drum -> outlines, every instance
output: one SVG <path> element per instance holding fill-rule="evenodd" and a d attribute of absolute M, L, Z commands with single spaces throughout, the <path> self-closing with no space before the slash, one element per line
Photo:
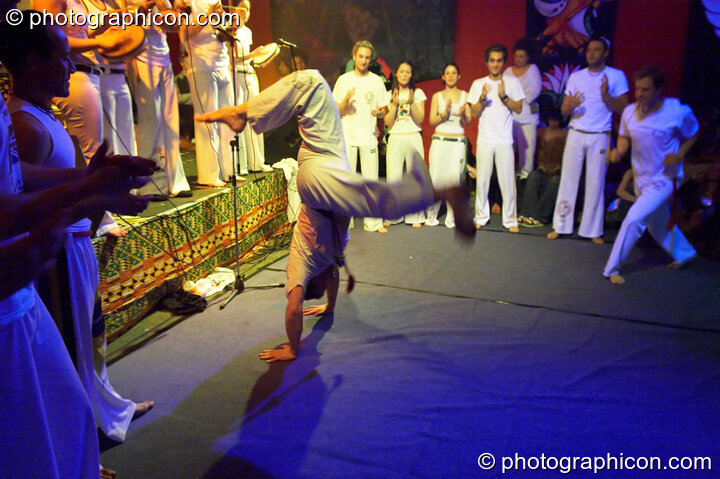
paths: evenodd
<path fill-rule="evenodd" d="M 253 58 L 253 62 L 254 66 L 262 68 L 268 64 L 277 56 L 280 51 L 280 46 L 276 43 L 273 42 L 268 44 L 261 47 L 263 53 L 257 55 Z"/>
<path fill-rule="evenodd" d="M 122 39 L 118 46 L 112 49 L 98 49 L 98 52 L 111 63 L 121 63 L 134 57 L 141 52 L 145 45 L 145 33 L 143 28 L 137 25 L 129 25 L 120 30 L 115 30 L 104 33 L 110 35 L 120 35 Z"/>

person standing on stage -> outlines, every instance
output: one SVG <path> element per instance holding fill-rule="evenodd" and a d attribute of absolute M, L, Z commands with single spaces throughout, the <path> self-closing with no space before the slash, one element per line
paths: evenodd
<path fill-rule="evenodd" d="M 328 314 L 332 312 L 338 286 L 337 267 L 344 263 L 343 252 L 347 243 L 347 228 L 350 216 L 400 217 L 413 211 L 418 211 L 441 199 L 451 202 L 456 211 L 457 232 L 467 238 L 474 237 L 475 232 L 466 195 L 463 188 L 455 187 L 439 190 L 434 188 L 421 156 L 415 155 L 410 169 L 400 182 L 392 183 L 367 179 L 351 171 L 347 161 L 341 117 L 334 97 L 322 76 L 315 70 L 293 72 L 265 90 L 249 103 L 200 116 L 197 120 L 212 122 L 223 121 L 239 133 L 248 123 L 258 132 L 276 128 L 296 115 L 303 142 L 298 155 L 298 190 L 302 203 L 288 257 L 286 290 L 287 302 L 285 321 L 289 344 L 275 350 L 265 350 L 259 357 L 269 362 L 294 359 L 299 352 L 303 314 Z M 304 299 L 319 298 L 327 290 L 328 305 L 302 309 Z"/>
<path fill-rule="evenodd" d="M 531 46 L 527 40 L 520 40 L 514 46 L 514 65 L 507 68 L 504 73 L 504 77 L 514 77 L 521 83 L 525 96 L 522 102 L 522 109 L 520 113 L 513 112 L 513 133 L 518 155 L 519 179 L 525 179 L 533 171 L 536 147 L 537 133 L 537 127 L 539 120 L 539 109 L 535 101 L 542 89 L 542 80 L 539 68 L 534 63 L 530 63 Z"/>
<path fill-rule="evenodd" d="M 387 94 L 382 78 L 368 70 L 375 50 L 369 41 L 362 40 L 354 45 L 352 53 L 354 62 L 353 70 L 345 73 L 337 79 L 333 91 L 341 116 L 347 155 L 351 171 L 356 171 L 358 155 L 359 155 L 362 174 L 368 179 L 377 180 L 379 175 L 378 139 L 376 133 L 377 119 L 385 116 L 388 110 Z M 381 218 L 364 218 L 364 230 L 388 233 Z"/>
<path fill-rule="evenodd" d="M 235 32 L 236 41 L 235 46 L 235 76 L 237 88 L 237 104 L 241 104 L 253 98 L 259 94 L 259 82 L 252 63 L 257 54 L 264 53 L 265 48 L 261 46 L 251 51 L 251 47 L 253 43 L 252 32 L 246 25 L 250 17 L 251 5 L 250 0 L 240 0 L 236 5 L 236 10 L 241 23 Z M 274 170 L 265 164 L 264 145 L 264 139 L 262 134 L 255 134 L 252 129 L 246 129 L 243 133 L 245 145 L 245 155 L 240 158 L 240 174 L 246 174 L 250 171 L 268 173 Z"/>
<path fill-rule="evenodd" d="M 469 108 L 465 110 L 466 121 L 479 117 L 476 151 L 476 160 L 477 182 L 475 208 L 475 223 L 478 230 L 490 220 L 490 211 L 488 199 L 488 193 L 494 162 L 502 197 L 502 224 L 512 233 L 519 232 L 516 214 L 516 202 L 513 143 L 513 113 L 521 113 L 525 95 L 519 81 L 513 76 L 504 77 L 502 70 L 507 58 L 507 48 L 502 45 L 493 45 L 486 50 L 485 59 L 489 72 L 488 76 L 474 81 L 468 95 Z"/>
<path fill-rule="evenodd" d="M 225 43 L 210 23 L 198 21 L 198 16 L 202 14 L 209 16 L 213 14 L 222 15 L 222 4 L 215 0 L 190 0 L 191 13 L 190 24 L 181 26 L 180 36 L 184 51 L 183 67 L 189 83 L 194 110 L 196 114 L 201 114 L 232 105 L 232 84 L 230 68 L 230 60 Z M 230 142 L 234 140 L 234 135 L 226 125 L 219 124 L 209 125 L 196 122 L 194 130 L 199 184 L 212 187 L 223 187 L 233 174 L 233 160 Z M 241 158 L 244 154 L 244 139 L 240 136 L 239 151 Z M 237 180 L 245 181 L 240 175 Z"/>
<path fill-rule="evenodd" d="M 154 25 L 143 26 L 145 33 L 145 46 L 139 54 L 128 62 L 128 78 L 137 108 L 137 148 L 140 155 L 154 160 L 161 169 L 153 176 L 153 181 L 141 189 L 137 194 L 151 194 L 160 199 L 171 197 L 190 197 L 191 193 L 181 160 L 179 144 L 179 115 L 177 93 L 167 40 L 166 31 L 173 31 L 166 25 L 175 23 L 176 14 L 163 0 L 159 0 L 152 8 L 156 12 L 162 13 L 167 21 L 162 26 Z M 133 0 L 134 4 L 143 0 Z"/>
<path fill-rule="evenodd" d="M 622 284 L 626 281 L 620 274 L 620 267 L 646 228 L 657 242 L 674 260 L 669 266 L 678 268 L 696 256 L 696 252 L 676 225 L 670 221 L 670 201 L 683 177 L 683 159 L 697 139 L 698 122 L 691 109 L 677 99 L 662 97 L 666 78 L 664 72 L 657 67 L 644 67 L 635 74 L 635 92 L 636 102 L 627 106 L 622 113 L 617 147 L 612 150 L 611 161 L 619 162 L 630 148 L 636 195 L 636 199 L 628 211 L 619 231 L 603 273 L 613 284 Z"/>
<path fill-rule="evenodd" d="M 402 61 L 396 69 L 392 89 L 387 92 L 388 112 L 384 119 L 389 131 L 389 137 L 386 156 L 387 181 L 392 182 L 401 180 L 404 168 L 410 170 L 414 156 L 418 156 L 424 159 L 424 147 L 421 132 L 421 127 L 425 114 L 425 108 L 426 96 L 422 90 L 416 87 L 412 79 L 413 67 L 409 61 Z M 405 223 L 412 224 L 412 228 L 420 228 L 425 220 L 424 211 L 407 214 L 404 219 Z M 386 218 L 385 226 L 403 221 L 403 219 Z"/>
<path fill-rule="evenodd" d="M 562 115 L 572 115 L 569 125 L 569 131 L 564 152 L 560 185 L 553 218 L 553 231 L 547 235 L 547 239 L 556 239 L 561 235 L 572 234 L 574 227 L 576 198 L 582 170 L 585 162 L 585 183 L 584 206 L 578 235 L 590 239 L 596 244 L 602 244 L 604 213 L 604 189 L 607 166 L 606 158 L 609 153 L 613 112 L 621 113 L 627 104 L 628 83 L 625 74 L 619 70 L 606 65 L 610 45 L 603 37 L 592 37 L 589 41 L 586 52 L 587 67 L 569 76 L 561 109 Z"/>
<path fill-rule="evenodd" d="M 449 63 L 443 70 L 442 79 L 445 85 L 445 89 L 434 94 L 432 98 L 429 116 L 429 122 L 435 129 L 429 151 L 429 169 L 433 184 L 437 188 L 445 188 L 459 185 L 464 174 L 466 166 L 466 143 L 464 127 L 466 121 L 465 110 L 470 107 L 467 104 L 467 92 L 457 87 L 460 76 L 459 67 L 454 63 Z M 437 217 L 442 202 L 438 202 L 427 208 L 425 226 L 435 226 L 439 224 Z M 450 228 L 455 228 L 454 213 L 452 207 L 447 203 L 447 211 L 444 225 Z"/>

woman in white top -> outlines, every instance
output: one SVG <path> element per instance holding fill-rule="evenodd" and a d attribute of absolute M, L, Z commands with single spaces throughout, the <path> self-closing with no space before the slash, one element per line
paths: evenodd
<path fill-rule="evenodd" d="M 433 135 L 429 153 L 429 167 L 433 185 L 437 188 L 444 188 L 459 185 L 466 166 L 466 143 L 464 129 L 465 122 L 464 111 L 467 107 L 467 92 L 457 87 L 460 76 L 459 67 L 454 63 L 449 63 L 444 68 L 442 78 L 446 88 L 434 94 L 432 98 L 429 119 L 430 124 L 436 127 Z M 441 205 L 440 201 L 427 209 L 427 218 L 424 225 L 435 226 L 439 224 L 437 217 Z M 454 228 L 455 224 L 453 210 L 448 203 L 445 225 L 450 228 Z"/>
<path fill-rule="evenodd" d="M 409 172 L 414 156 L 418 156 L 424 159 L 424 148 L 421 133 L 421 125 L 424 118 L 426 96 L 421 89 L 416 88 L 412 79 L 413 67 L 409 61 L 402 61 L 396 69 L 392 88 L 388 93 L 388 112 L 384 119 L 389 131 L 389 137 L 386 158 L 386 175 L 388 183 L 401 180 L 404 166 Z M 425 218 L 424 210 L 405 216 L 405 222 L 413 225 L 413 228 L 420 228 Z M 386 219 L 385 225 L 402 222 L 402 218 L 397 219 Z"/>
<path fill-rule="evenodd" d="M 522 112 L 513 114 L 513 128 L 514 142 L 517 147 L 518 171 L 518 177 L 524 179 L 533 170 L 537 135 L 537 127 L 539 119 L 537 103 L 534 102 L 542 90 L 542 78 L 538 67 L 534 64 L 529 62 L 530 58 L 530 44 L 525 40 L 520 40 L 514 46 L 514 65 L 505 69 L 504 76 L 517 78 L 522 86 L 525 96 L 522 102 Z"/>
<path fill-rule="evenodd" d="M 636 73 L 635 90 L 636 103 L 630 104 L 624 109 L 621 119 L 617 147 L 612 150 L 611 161 L 618 162 L 632 146 L 631 158 L 636 197 L 623 222 L 617 236 L 603 274 L 614 284 L 622 284 L 626 281 L 620 274 L 620 267 L 628 257 L 631 250 L 647 228 L 657 243 L 675 260 L 669 265 L 675 269 L 695 257 L 696 252 L 679 229 L 670 219 L 670 200 L 683 177 L 683 159 L 697 139 L 698 122 L 690 108 L 674 98 L 665 98 L 662 94 L 666 75 L 657 67 L 645 67 Z"/>

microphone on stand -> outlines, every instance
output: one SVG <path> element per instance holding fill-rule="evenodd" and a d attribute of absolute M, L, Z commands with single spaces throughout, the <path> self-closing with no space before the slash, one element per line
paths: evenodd
<path fill-rule="evenodd" d="M 217 25 L 218 26 L 213 26 L 214 29 L 219 41 L 222 42 L 232 42 L 236 41 L 235 35 L 230 31 L 226 27 Z"/>
<path fill-rule="evenodd" d="M 276 43 L 281 46 L 289 47 L 290 48 L 296 48 L 298 47 L 297 44 L 287 41 L 281 38 L 279 38 Z"/>

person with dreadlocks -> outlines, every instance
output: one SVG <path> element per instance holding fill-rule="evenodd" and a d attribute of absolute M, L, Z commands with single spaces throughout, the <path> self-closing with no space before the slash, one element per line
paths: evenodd
<path fill-rule="evenodd" d="M 475 233 L 466 192 L 458 186 L 442 190 L 434 190 L 426 165 L 417 154 L 402 181 L 388 183 L 369 179 L 350 171 L 347 159 L 340 114 L 328 84 L 316 70 L 297 71 L 282 79 L 246 103 L 198 116 L 195 120 L 205 122 L 224 122 L 237 132 L 242 131 L 248 122 L 257 134 L 284 124 L 292 116 L 296 116 L 303 142 L 298 155 L 298 192 L 303 203 L 295 227 L 288 260 L 286 293 L 288 301 L 285 318 L 289 344 L 278 349 L 262 351 L 260 358 L 269 362 L 294 359 L 299 351 L 303 314 L 329 314 L 333 311 L 339 283 L 338 267 L 345 264 L 343 253 L 348 240 L 347 229 L 350 217 L 368 217 L 397 218 L 423 209 L 441 199 L 450 202 L 456 213 L 456 232 L 466 238 L 473 238 Z M 302 309 L 303 299 L 320 298 L 326 291 L 328 299 L 327 305 Z M 354 281 L 351 275 L 347 292 L 352 289 Z"/>

